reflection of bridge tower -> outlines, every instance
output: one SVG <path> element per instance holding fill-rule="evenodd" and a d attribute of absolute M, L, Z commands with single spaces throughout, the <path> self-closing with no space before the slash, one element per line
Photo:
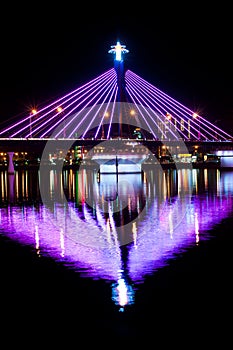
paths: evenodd
<path fill-rule="evenodd" d="M 117 76 L 117 85 L 118 89 L 117 94 L 117 102 L 128 102 L 127 95 L 126 97 L 125 82 L 125 72 L 123 56 L 124 54 L 129 52 L 129 50 L 127 50 L 125 45 L 121 45 L 119 41 L 118 41 L 116 45 L 112 45 L 110 50 L 107 52 L 112 53 L 115 55 L 114 62 L 114 66 Z M 119 125 L 118 123 L 119 131 L 119 135 L 122 136 L 122 113 L 123 113 L 121 104 L 118 104 L 118 109 L 119 109 L 118 113 L 119 117 Z"/>
<path fill-rule="evenodd" d="M 13 158 L 14 152 L 8 152 L 8 173 L 10 174 L 14 174 L 14 167 Z"/>

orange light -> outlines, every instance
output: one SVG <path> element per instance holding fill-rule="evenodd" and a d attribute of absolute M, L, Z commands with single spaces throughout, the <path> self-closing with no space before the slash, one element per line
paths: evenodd
<path fill-rule="evenodd" d="M 60 106 L 58 107 L 57 108 L 57 112 L 59 112 L 59 113 L 63 111 L 61 110 L 63 110 L 61 106 Z"/>
<path fill-rule="evenodd" d="M 34 116 L 37 112 L 37 110 L 36 109 L 32 109 L 31 112 Z"/>

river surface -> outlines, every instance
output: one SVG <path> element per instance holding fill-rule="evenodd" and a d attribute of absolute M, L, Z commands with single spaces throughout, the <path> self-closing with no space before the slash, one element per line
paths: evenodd
<path fill-rule="evenodd" d="M 1 299 L 5 306 L 3 316 L 5 324 L 11 324 L 12 331 L 19 333 L 23 344 L 28 343 L 28 330 L 34 339 L 46 338 L 53 342 L 58 341 L 59 337 L 89 341 L 89 337 L 102 344 L 119 339 L 128 339 L 132 342 L 141 339 L 162 339 L 166 343 L 166 337 L 161 335 L 166 329 L 168 334 L 176 329 L 198 343 L 199 336 L 207 335 L 206 326 L 211 330 L 208 342 L 218 333 L 223 323 L 226 330 L 229 325 L 225 318 L 232 308 L 232 238 L 233 216 L 233 172 L 216 169 L 160 169 L 131 174 L 100 174 L 92 170 L 82 169 L 78 171 L 68 170 L 45 169 L 41 170 L 19 170 L 12 174 L 0 171 L 0 207 Z"/>

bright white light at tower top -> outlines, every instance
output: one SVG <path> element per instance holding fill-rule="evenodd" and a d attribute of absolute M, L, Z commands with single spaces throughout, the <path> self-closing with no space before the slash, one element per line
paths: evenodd
<path fill-rule="evenodd" d="M 130 51 L 128 50 L 127 50 L 125 45 L 121 45 L 119 41 L 117 41 L 117 44 L 111 46 L 111 50 L 108 51 L 108 53 L 112 53 L 115 54 L 115 60 L 120 61 L 122 61 L 122 54 L 127 53 Z"/>

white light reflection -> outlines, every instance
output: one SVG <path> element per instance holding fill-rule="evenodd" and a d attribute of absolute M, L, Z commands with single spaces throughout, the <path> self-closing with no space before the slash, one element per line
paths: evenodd
<path fill-rule="evenodd" d="M 132 233 L 133 237 L 134 247 L 137 248 L 137 231 L 136 222 L 133 222 L 132 225 Z"/>
<path fill-rule="evenodd" d="M 35 229 L 35 248 L 38 255 L 40 254 L 40 243 L 39 236 L 38 227 L 36 224 Z"/>
<path fill-rule="evenodd" d="M 141 196 L 147 200 L 145 215 L 140 220 L 131 222 L 131 244 L 124 246 L 119 245 L 119 229 L 116 224 L 116 217 L 124 214 L 115 214 L 112 200 L 104 201 L 108 208 L 107 214 L 103 209 L 101 200 L 102 192 L 98 183 L 92 182 L 90 186 L 97 186 L 95 206 L 91 208 L 85 201 L 85 196 L 89 196 L 88 181 L 85 182 L 80 198 L 79 207 L 71 201 L 67 203 L 59 203 L 55 201 L 51 207 L 42 204 L 35 207 L 29 206 L 25 207 L 13 206 L 0 208 L 1 232 L 7 235 L 23 244 L 31 244 L 39 254 L 50 254 L 55 260 L 67 262 L 84 277 L 99 278 L 112 282 L 112 298 L 115 303 L 120 306 L 120 311 L 124 310 L 125 306 L 134 302 L 134 286 L 144 280 L 145 275 L 165 265 L 167 260 L 191 245 L 198 244 L 202 231 L 202 238 L 206 240 L 210 228 L 233 212 L 233 185 L 232 176 L 227 172 L 220 175 L 215 172 L 208 172 L 209 176 L 204 172 L 198 177 L 196 168 L 193 172 L 189 170 L 178 173 L 177 189 L 171 198 L 167 198 L 167 190 L 164 186 L 163 174 L 157 181 L 145 184 L 144 180 L 141 187 Z M 130 192 L 130 217 L 141 211 L 142 201 L 138 194 L 139 186 L 136 192 Z M 124 202 L 124 206 L 129 203 L 129 194 L 125 190 L 125 185 L 122 181 L 124 187 L 118 191 L 121 195 L 118 200 Z M 186 191 L 190 186 L 195 190 L 191 201 Z M 60 189 L 60 183 L 55 181 L 54 174 L 51 179 L 55 192 L 57 191 L 56 183 Z M 212 176 L 216 176 L 217 185 L 213 192 L 211 181 Z M 77 174 L 82 187 L 81 174 Z M 185 213 L 180 222 L 180 213 Z M 158 190 L 158 186 L 161 190 L 161 196 Z M 172 192 L 173 185 L 169 184 Z M 203 183 L 199 182 L 203 177 Z M 77 188 L 74 193 L 78 193 Z M 138 181 L 137 186 L 141 185 Z M 125 234 L 124 230 L 120 233 Z"/>
<path fill-rule="evenodd" d="M 134 297 L 135 293 L 132 286 L 126 282 L 127 281 L 123 278 L 120 278 L 116 283 L 112 285 L 112 299 L 115 303 L 115 304 L 120 306 L 120 307 L 119 311 L 122 312 L 124 311 L 124 307 L 127 305 L 130 305 L 134 303 Z"/>
<path fill-rule="evenodd" d="M 199 226 L 198 217 L 197 213 L 193 214 L 195 215 L 195 230 L 196 242 L 198 245 L 199 239 Z"/>
<path fill-rule="evenodd" d="M 61 257 L 65 257 L 65 246 L 64 235 L 64 231 L 62 227 L 60 230 L 60 239 L 61 253 Z"/>

